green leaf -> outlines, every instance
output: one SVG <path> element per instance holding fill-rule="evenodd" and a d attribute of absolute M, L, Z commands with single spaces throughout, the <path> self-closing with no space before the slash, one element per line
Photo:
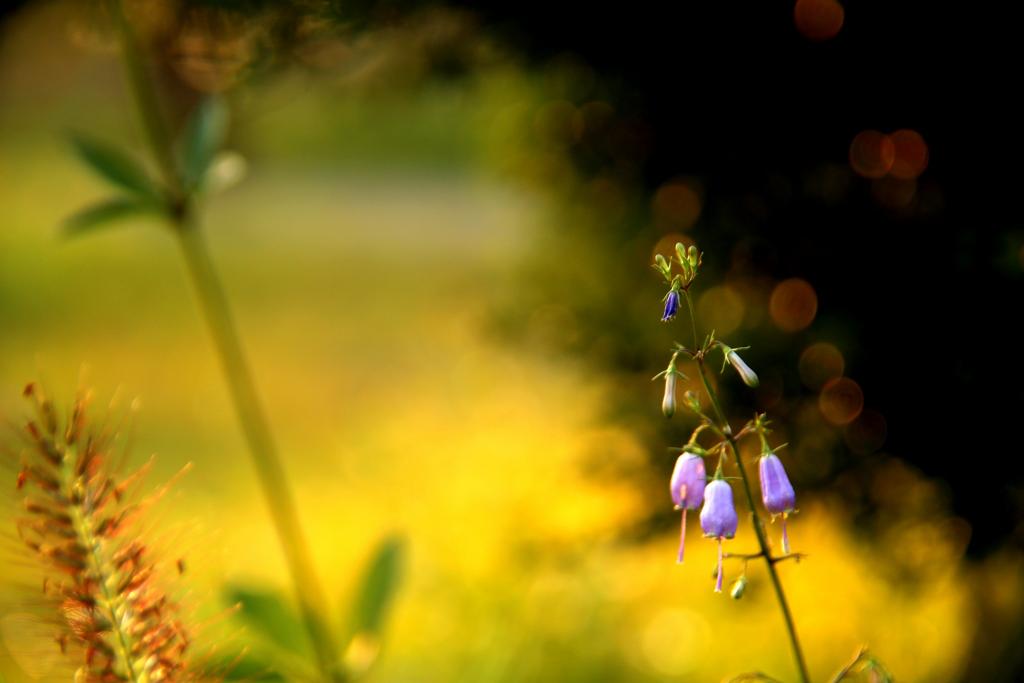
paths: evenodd
<path fill-rule="evenodd" d="M 379 635 L 400 583 L 404 558 L 404 542 L 401 537 L 391 536 L 381 542 L 366 568 L 355 603 L 352 614 L 351 635 L 364 634 L 375 636 Z"/>
<path fill-rule="evenodd" d="M 107 227 L 111 224 L 142 215 L 159 213 L 159 206 L 150 201 L 145 201 L 128 197 L 115 197 L 84 208 L 67 218 L 63 223 L 62 230 L 65 236 L 74 237 Z"/>
<path fill-rule="evenodd" d="M 198 105 L 186 125 L 181 142 L 181 158 L 187 186 L 191 188 L 199 187 L 210 165 L 225 139 L 228 128 L 228 112 L 226 106 L 219 97 L 208 97 Z"/>
<path fill-rule="evenodd" d="M 118 149 L 82 135 L 72 134 L 71 141 L 78 156 L 101 177 L 135 194 L 154 200 L 160 198 L 160 191 L 142 167 Z"/>
<path fill-rule="evenodd" d="M 303 623 L 279 593 L 261 589 L 236 587 L 227 587 L 226 596 L 231 604 L 240 604 L 239 618 L 270 643 L 306 658 L 311 652 Z"/>

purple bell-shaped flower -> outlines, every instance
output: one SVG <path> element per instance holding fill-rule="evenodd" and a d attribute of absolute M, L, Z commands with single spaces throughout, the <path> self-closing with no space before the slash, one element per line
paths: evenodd
<path fill-rule="evenodd" d="M 676 316 L 679 308 L 680 301 L 679 292 L 675 289 L 671 289 L 665 298 L 665 305 L 662 318 L 662 322 L 667 322 Z"/>
<path fill-rule="evenodd" d="M 783 553 L 789 554 L 790 550 L 786 524 L 786 517 L 795 510 L 795 493 L 780 459 L 775 454 L 768 452 L 759 459 L 759 470 L 762 499 L 766 510 L 773 516 L 782 515 L 782 545 Z"/>
<path fill-rule="evenodd" d="M 683 563 L 684 553 L 687 509 L 692 510 L 700 508 L 704 501 L 704 494 L 706 483 L 706 472 L 703 458 L 690 452 L 683 452 L 677 460 L 670 481 L 670 492 L 675 508 L 682 511 L 682 516 L 678 562 Z"/>
<path fill-rule="evenodd" d="M 733 493 L 729 484 L 723 479 L 716 479 L 707 484 L 704 493 L 705 501 L 700 517 L 702 528 L 705 536 L 717 539 L 718 543 L 718 565 L 715 592 L 721 592 L 723 583 L 723 557 L 722 540 L 733 538 L 737 529 L 738 519 L 733 500 Z"/>

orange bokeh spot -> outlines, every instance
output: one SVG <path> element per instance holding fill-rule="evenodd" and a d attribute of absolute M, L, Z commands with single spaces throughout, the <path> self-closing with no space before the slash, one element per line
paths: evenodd
<path fill-rule="evenodd" d="M 818 342 L 807 347 L 801 354 L 799 359 L 798 368 L 801 379 L 808 388 L 815 390 L 819 389 L 832 379 L 842 376 L 845 366 L 845 362 L 841 352 L 832 344 L 825 342 Z"/>
<path fill-rule="evenodd" d="M 693 184 L 683 180 L 673 180 L 664 184 L 657 190 L 652 203 L 652 210 L 655 224 L 657 228 L 663 231 L 677 231 L 691 228 L 699 216 L 702 208 L 700 194 Z"/>
<path fill-rule="evenodd" d="M 858 134 L 851 143 L 849 151 L 850 164 L 854 171 L 865 177 L 872 178 L 881 178 L 889 172 L 895 161 L 895 145 L 890 137 L 878 131 L 866 130 Z"/>
<path fill-rule="evenodd" d="M 912 180 L 918 177 L 927 167 L 929 155 L 928 148 L 921 135 L 914 130 L 905 129 L 894 132 L 889 137 L 894 147 L 894 160 L 889 172 L 894 177 L 904 180 Z"/>
<path fill-rule="evenodd" d="M 819 397 L 819 408 L 824 417 L 832 424 L 840 426 L 849 424 L 859 416 L 863 408 L 863 393 L 858 384 L 850 378 L 844 377 L 839 377 L 828 382 L 823 388 Z"/>
<path fill-rule="evenodd" d="M 736 330 L 742 323 L 746 307 L 742 298 L 734 289 L 728 286 L 714 286 L 705 291 L 700 298 L 697 305 L 701 320 L 711 329 L 715 330 L 720 334 L 728 334 Z"/>
<path fill-rule="evenodd" d="M 769 310 L 772 320 L 780 329 L 790 332 L 800 331 L 810 325 L 816 315 L 817 307 L 817 296 L 812 286 L 804 280 L 799 278 L 792 278 L 780 282 L 772 292 L 769 303 Z"/>
<path fill-rule="evenodd" d="M 794 23 L 799 33 L 809 40 L 818 42 L 833 38 L 838 34 L 843 24 L 845 13 L 843 8 L 837 0 L 797 0 L 794 9 Z"/>

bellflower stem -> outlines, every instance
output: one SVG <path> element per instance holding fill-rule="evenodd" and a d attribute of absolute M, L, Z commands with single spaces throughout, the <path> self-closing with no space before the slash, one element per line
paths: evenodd
<path fill-rule="evenodd" d="M 764 559 L 786 626 L 794 658 L 802 683 L 811 683 L 794 622 L 782 584 L 775 566 L 775 559 L 772 555 L 770 547 L 764 534 L 763 525 L 757 510 L 754 497 L 739 449 L 720 404 L 717 394 L 712 387 L 707 376 L 703 355 L 700 351 L 695 357 L 699 374 L 719 423 L 719 428 L 725 436 L 732 451 L 751 513 L 752 522 L 760 550 L 759 556 Z M 700 348 L 697 332 L 697 325 L 692 300 L 688 292 L 684 291 L 694 337 L 694 345 L 696 349 Z"/>
<path fill-rule="evenodd" d="M 171 204 L 170 218 L 204 317 L 211 334 L 252 459 L 291 577 L 295 596 L 316 655 L 318 667 L 323 681 L 339 681 L 342 677 L 336 666 L 338 652 L 323 609 L 327 601 L 315 572 L 309 548 L 302 530 L 294 497 L 260 402 L 233 318 L 227 297 L 194 215 L 194 208 L 182 189 L 183 185 L 175 160 L 171 135 L 161 115 L 157 95 L 143 62 L 141 52 L 119 1 L 113 1 L 112 12 L 120 30 L 123 56 L 128 79 L 150 146 L 161 172 Z"/>

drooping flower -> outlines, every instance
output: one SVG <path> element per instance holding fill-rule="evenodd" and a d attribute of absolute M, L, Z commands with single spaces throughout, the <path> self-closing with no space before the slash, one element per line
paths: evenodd
<path fill-rule="evenodd" d="M 680 302 L 679 294 L 676 289 L 671 289 L 665 298 L 665 305 L 663 315 L 661 320 L 665 323 L 675 317 L 678 311 Z"/>
<path fill-rule="evenodd" d="M 786 517 L 795 510 L 795 492 L 790 482 L 780 459 L 774 453 L 768 452 L 759 459 L 759 471 L 762 499 L 766 510 L 773 516 L 782 515 L 782 549 L 787 555 L 790 551 L 786 525 Z"/>
<path fill-rule="evenodd" d="M 733 538 L 737 529 L 738 519 L 733 500 L 733 493 L 730 485 L 723 479 L 716 479 L 707 484 L 704 493 L 705 499 L 703 508 L 700 515 L 701 525 L 705 536 L 717 539 L 718 543 L 718 565 L 715 592 L 721 592 L 723 583 L 723 557 L 722 540 Z"/>
<path fill-rule="evenodd" d="M 677 375 L 673 365 L 665 374 L 665 386 L 662 405 L 662 412 L 668 419 L 674 415 L 676 406 L 676 391 Z"/>
<path fill-rule="evenodd" d="M 755 388 L 759 385 L 759 380 L 757 375 L 743 360 L 733 349 L 726 349 L 725 354 L 726 359 L 733 367 L 747 386 Z"/>
<path fill-rule="evenodd" d="M 677 460 L 670 481 L 670 492 L 675 508 L 682 511 L 682 516 L 678 562 L 683 563 L 684 553 L 687 509 L 692 510 L 700 508 L 704 501 L 704 494 L 706 483 L 706 472 L 703 458 L 691 452 L 684 452 Z"/>

